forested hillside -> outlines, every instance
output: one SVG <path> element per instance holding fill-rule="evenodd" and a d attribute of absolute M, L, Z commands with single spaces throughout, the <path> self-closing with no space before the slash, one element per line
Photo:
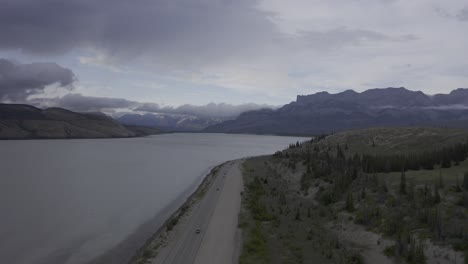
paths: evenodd
<path fill-rule="evenodd" d="M 272 263 L 283 263 L 275 260 L 280 251 L 292 263 L 307 263 L 313 259 L 325 262 L 364 263 L 384 263 L 393 259 L 398 262 L 423 263 L 438 261 L 461 261 L 468 248 L 468 135 L 467 131 L 459 130 L 414 128 L 399 129 L 374 129 L 354 131 L 319 137 L 308 142 L 293 144 L 286 150 L 278 152 L 273 156 L 253 159 L 245 164 L 245 178 L 247 192 L 243 204 L 245 210 L 241 219 L 247 239 L 244 245 L 243 258 L 244 264 L 260 260 L 267 260 Z"/>

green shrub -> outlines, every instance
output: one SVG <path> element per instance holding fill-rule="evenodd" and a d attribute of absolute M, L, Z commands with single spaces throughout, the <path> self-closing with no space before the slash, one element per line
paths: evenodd
<path fill-rule="evenodd" d="M 395 257 L 396 255 L 396 245 L 391 245 L 393 246 L 389 246 L 385 247 L 383 251 L 384 255 L 388 256 L 389 257 Z"/>
<path fill-rule="evenodd" d="M 468 172 L 465 172 L 464 175 L 463 188 L 466 190 L 468 190 Z"/>

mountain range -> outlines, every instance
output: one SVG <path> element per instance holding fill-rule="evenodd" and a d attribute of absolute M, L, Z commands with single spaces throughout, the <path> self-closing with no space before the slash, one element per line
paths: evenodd
<path fill-rule="evenodd" d="M 468 89 L 457 89 L 447 94 L 427 95 L 420 91 L 412 91 L 402 87 L 398 88 L 389 88 L 371 89 L 360 93 L 350 90 L 334 94 L 323 92 L 307 95 L 298 95 L 296 100 L 277 109 L 263 109 L 244 112 L 236 118 L 199 116 L 195 115 L 168 113 L 151 113 L 143 114 L 131 113 L 121 114 L 115 119 L 102 113 L 79 113 L 56 107 L 43 109 L 21 104 L 0 104 L 0 139 L 51 138 L 101 138 L 142 136 L 167 131 L 185 131 L 293 135 L 312 135 L 325 134 L 347 130 L 374 127 L 425 126 L 457 127 L 468 128 Z"/>
<path fill-rule="evenodd" d="M 120 116 L 115 119 L 124 125 L 137 126 L 141 126 L 160 129 L 164 131 L 175 131 L 179 132 L 188 131 L 199 131 L 209 126 L 220 123 L 226 120 L 226 118 L 207 117 L 192 115 L 181 114 L 159 113 L 155 114 L 155 113 L 138 114 L 134 113 L 128 113 Z"/>
<path fill-rule="evenodd" d="M 420 91 L 411 91 L 403 87 L 397 88 L 383 88 L 371 89 L 360 93 L 352 90 L 347 90 L 341 93 L 331 94 L 327 92 L 321 92 L 309 95 L 299 95 L 296 100 L 276 110 L 266 109 L 251 111 L 243 113 L 234 120 L 227 121 L 207 127 L 204 132 L 243 133 L 295 135 L 314 135 L 368 127 L 383 126 L 431 126 L 468 127 L 468 89 L 457 89 L 447 94 L 427 95 Z"/>
<path fill-rule="evenodd" d="M 158 130 L 143 127 L 125 126 L 108 116 L 101 113 L 78 113 L 60 108 L 54 108 L 40 109 L 32 106 L 19 104 L 0 104 L 0 139 L 18 139 L 41 138 L 102 138 L 125 137 L 132 137 L 153 134 L 159 132 Z"/>

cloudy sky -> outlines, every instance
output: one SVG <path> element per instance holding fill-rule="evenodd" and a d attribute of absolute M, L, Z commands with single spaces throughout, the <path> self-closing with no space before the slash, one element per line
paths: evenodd
<path fill-rule="evenodd" d="M 252 102 L 260 104 L 279 105 L 293 101 L 297 94 L 308 94 L 320 91 L 337 92 L 348 89 L 359 91 L 377 87 L 402 86 L 431 94 L 448 92 L 456 88 L 468 86 L 468 4 L 465 0 L 287 0 L 66 0 L 0 0 L 0 99 L 5 102 L 26 102 L 45 105 L 56 105 L 82 110 L 100 110 L 104 108 L 154 107 L 161 108 L 186 104 L 203 105 L 211 102 L 238 105 Z"/>

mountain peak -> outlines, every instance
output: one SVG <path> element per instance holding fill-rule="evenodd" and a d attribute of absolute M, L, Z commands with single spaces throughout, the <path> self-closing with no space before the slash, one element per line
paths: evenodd
<path fill-rule="evenodd" d="M 458 89 L 448 94 L 429 96 L 420 91 L 412 91 L 402 87 L 396 88 L 390 87 L 371 89 L 360 93 L 350 90 L 334 94 L 323 92 L 297 97 L 297 101 L 284 106 L 267 114 L 257 111 L 249 112 L 239 116 L 236 120 L 226 122 L 207 128 L 206 131 L 215 132 L 260 133 L 293 134 L 300 135 L 328 133 L 345 130 L 378 126 L 405 126 L 422 125 L 468 126 L 468 109 L 459 105 L 468 106 L 468 89 Z M 448 106 L 440 109 L 439 105 Z"/>
<path fill-rule="evenodd" d="M 298 96 L 296 102 L 298 104 L 317 104 L 329 100 L 333 100 L 341 102 L 351 102 L 356 104 L 360 104 L 368 106 L 374 106 L 378 107 L 382 106 L 403 107 L 408 107 L 427 106 L 432 104 L 431 99 L 426 95 L 420 91 L 413 91 L 409 90 L 404 87 L 390 87 L 386 88 L 378 88 L 370 89 L 360 93 L 354 91 L 349 89 L 339 93 L 334 94 L 330 94 L 327 92 L 319 92 L 314 94 Z"/>
<path fill-rule="evenodd" d="M 451 95 L 452 93 L 453 95 L 458 94 L 468 94 L 468 88 L 458 88 L 450 92 Z"/>

